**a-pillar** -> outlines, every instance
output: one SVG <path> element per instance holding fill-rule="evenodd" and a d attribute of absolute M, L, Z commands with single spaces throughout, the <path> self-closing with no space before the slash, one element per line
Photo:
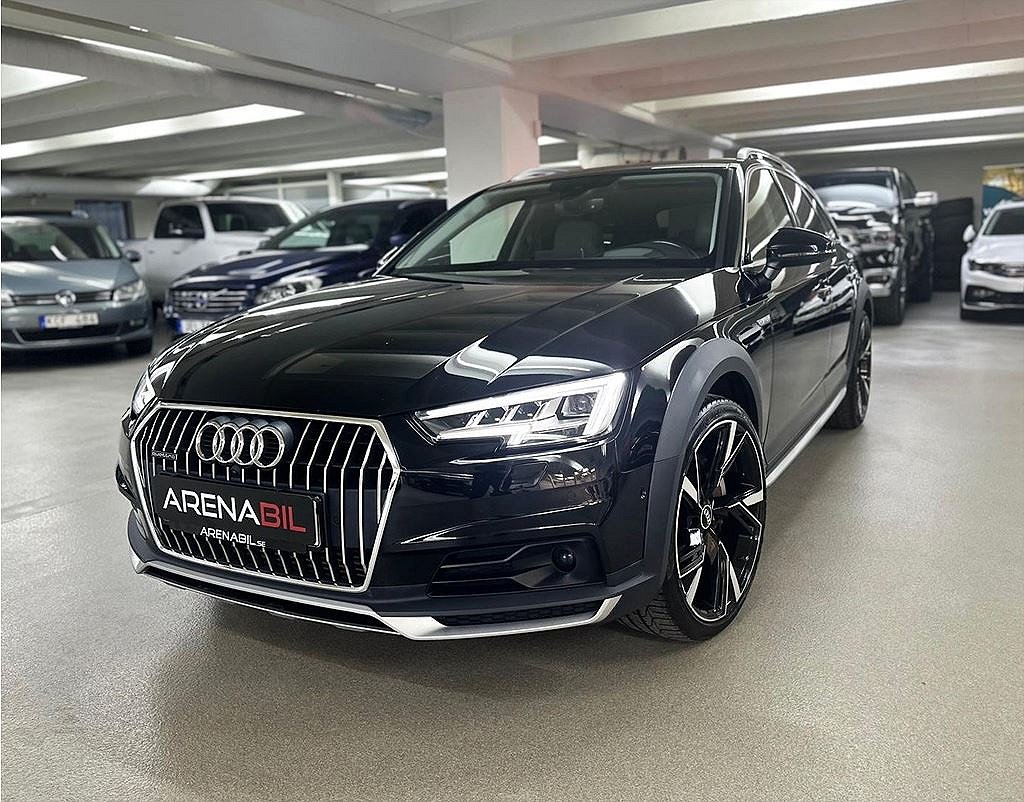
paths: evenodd
<path fill-rule="evenodd" d="M 539 149 L 537 141 L 540 131 L 538 98 L 536 94 L 506 87 L 487 87 L 448 91 L 443 97 L 444 133 L 448 179 L 448 202 L 451 206 L 482 188 L 508 179 L 523 171 L 539 165 Z"/>

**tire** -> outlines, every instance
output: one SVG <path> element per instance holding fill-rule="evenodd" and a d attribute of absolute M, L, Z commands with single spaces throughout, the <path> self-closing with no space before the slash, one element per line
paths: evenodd
<path fill-rule="evenodd" d="M 906 306 L 906 275 L 905 270 L 900 270 L 898 283 L 888 297 L 876 299 L 874 303 L 875 317 L 878 325 L 897 326 L 901 325 L 904 321 Z"/>
<path fill-rule="evenodd" d="M 762 448 L 755 426 L 742 408 L 731 400 L 713 397 L 702 407 L 685 451 L 665 581 L 653 601 L 619 619 L 627 628 L 660 638 L 678 641 L 701 641 L 720 633 L 735 618 L 746 598 L 756 572 L 763 539 L 765 516 L 766 473 Z M 719 482 L 712 484 L 711 476 L 720 476 Z"/>
<path fill-rule="evenodd" d="M 844 398 L 826 424 L 829 428 L 850 430 L 860 427 L 866 416 L 870 394 L 872 353 L 871 320 L 864 314 L 858 329 L 855 356 L 850 368 Z"/>
<path fill-rule="evenodd" d="M 153 337 L 143 339 L 130 341 L 125 343 L 128 356 L 135 357 L 147 355 L 152 352 L 153 342 Z"/>
<path fill-rule="evenodd" d="M 934 249 L 932 245 L 927 245 L 922 256 L 919 275 L 915 281 L 910 294 L 911 301 L 919 303 L 929 302 L 932 298 L 934 283 Z"/>

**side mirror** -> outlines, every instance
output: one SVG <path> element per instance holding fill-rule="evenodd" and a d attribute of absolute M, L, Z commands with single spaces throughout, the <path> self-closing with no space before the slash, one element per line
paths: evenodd
<path fill-rule="evenodd" d="M 141 254 L 137 250 L 131 249 L 124 249 L 124 255 L 127 260 L 132 263 L 136 263 L 141 261 Z"/>
<path fill-rule="evenodd" d="M 836 256 L 836 247 L 833 241 L 820 233 L 807 229 L 792 227 L 785 227 L 778 230 L 768 243 L 766 257 L 765 276 L 770 279 L 786 268 L 817 264 Z"/>
<path fill-rule="evenodd" d="M 977 234 L 976 230 L 973 224 L 969 224 L 964 230 L 962 237 L 963 237 L 963 242 L 969 244 L 976 238 Z"/>
<path fill-rule="evenodd" d="M 937 192 L 931 191 L 918 191 L 909 205 L 918 208 L 931 208 L 937 206 L 939 202 L 939 198 Z"/>
<path fill-rule="evenodd" d="M 169 231 L 172 237 L 188 239 L 203 239 L 205 234 L 202 228 L 186 227 L 172 227 Z"/>

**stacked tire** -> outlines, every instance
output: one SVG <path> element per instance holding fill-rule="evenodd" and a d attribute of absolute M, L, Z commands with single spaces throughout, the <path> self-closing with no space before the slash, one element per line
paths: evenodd
<path fill-rule="evenodd" d="M 930 218 L 935 235 L 934 254 L 934 278 L 935 288 L 939 290 L 959 290 L 961 259 L 967 247 L 963 240 L 964 229 L 974 222 L 974 199 L 969 197 L 951 199 L 940 202 L 931 213 Z"/>

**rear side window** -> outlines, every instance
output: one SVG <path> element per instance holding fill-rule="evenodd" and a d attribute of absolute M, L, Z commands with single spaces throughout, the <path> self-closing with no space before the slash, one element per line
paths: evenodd
<path fill-rule="evenodd" d="M 181 237 L 180 233 L 173 233 L 177 231 L 193 230 L 203 232 L 203 225 L 198 207 L 194 205 L 174 205 L 176 206 L 165 207 L 160 213 L 158 217 L 154 235 L 157 238 L 170 238 Z"/>
<path fill-rule="evenodd" d="M 443 205 L 423 204 L 410 209 L 398 225 L 396 232 L 411 237 L 424 228 L 443 212 Z"/>
<path fill-rule="evenodd" d="M 290 221 L 280 207 L 272 203 L 230 202 L 211 202 L 206 205 L 210 214 L 214 231 L 219 232 L 244 231 L 249 232 L 263 232 L 273 228 L 282 228 L 288 225 Z"/>
<path fill-rule="evenodd" d="M 771 171 L 767 169 L 757 169 L 748 175 L 746 210 L 746 251 L 751 262 L 765 259 L 768 242 L 781 227 L 793 225 L 784 199 L 773 179 Z"/>

